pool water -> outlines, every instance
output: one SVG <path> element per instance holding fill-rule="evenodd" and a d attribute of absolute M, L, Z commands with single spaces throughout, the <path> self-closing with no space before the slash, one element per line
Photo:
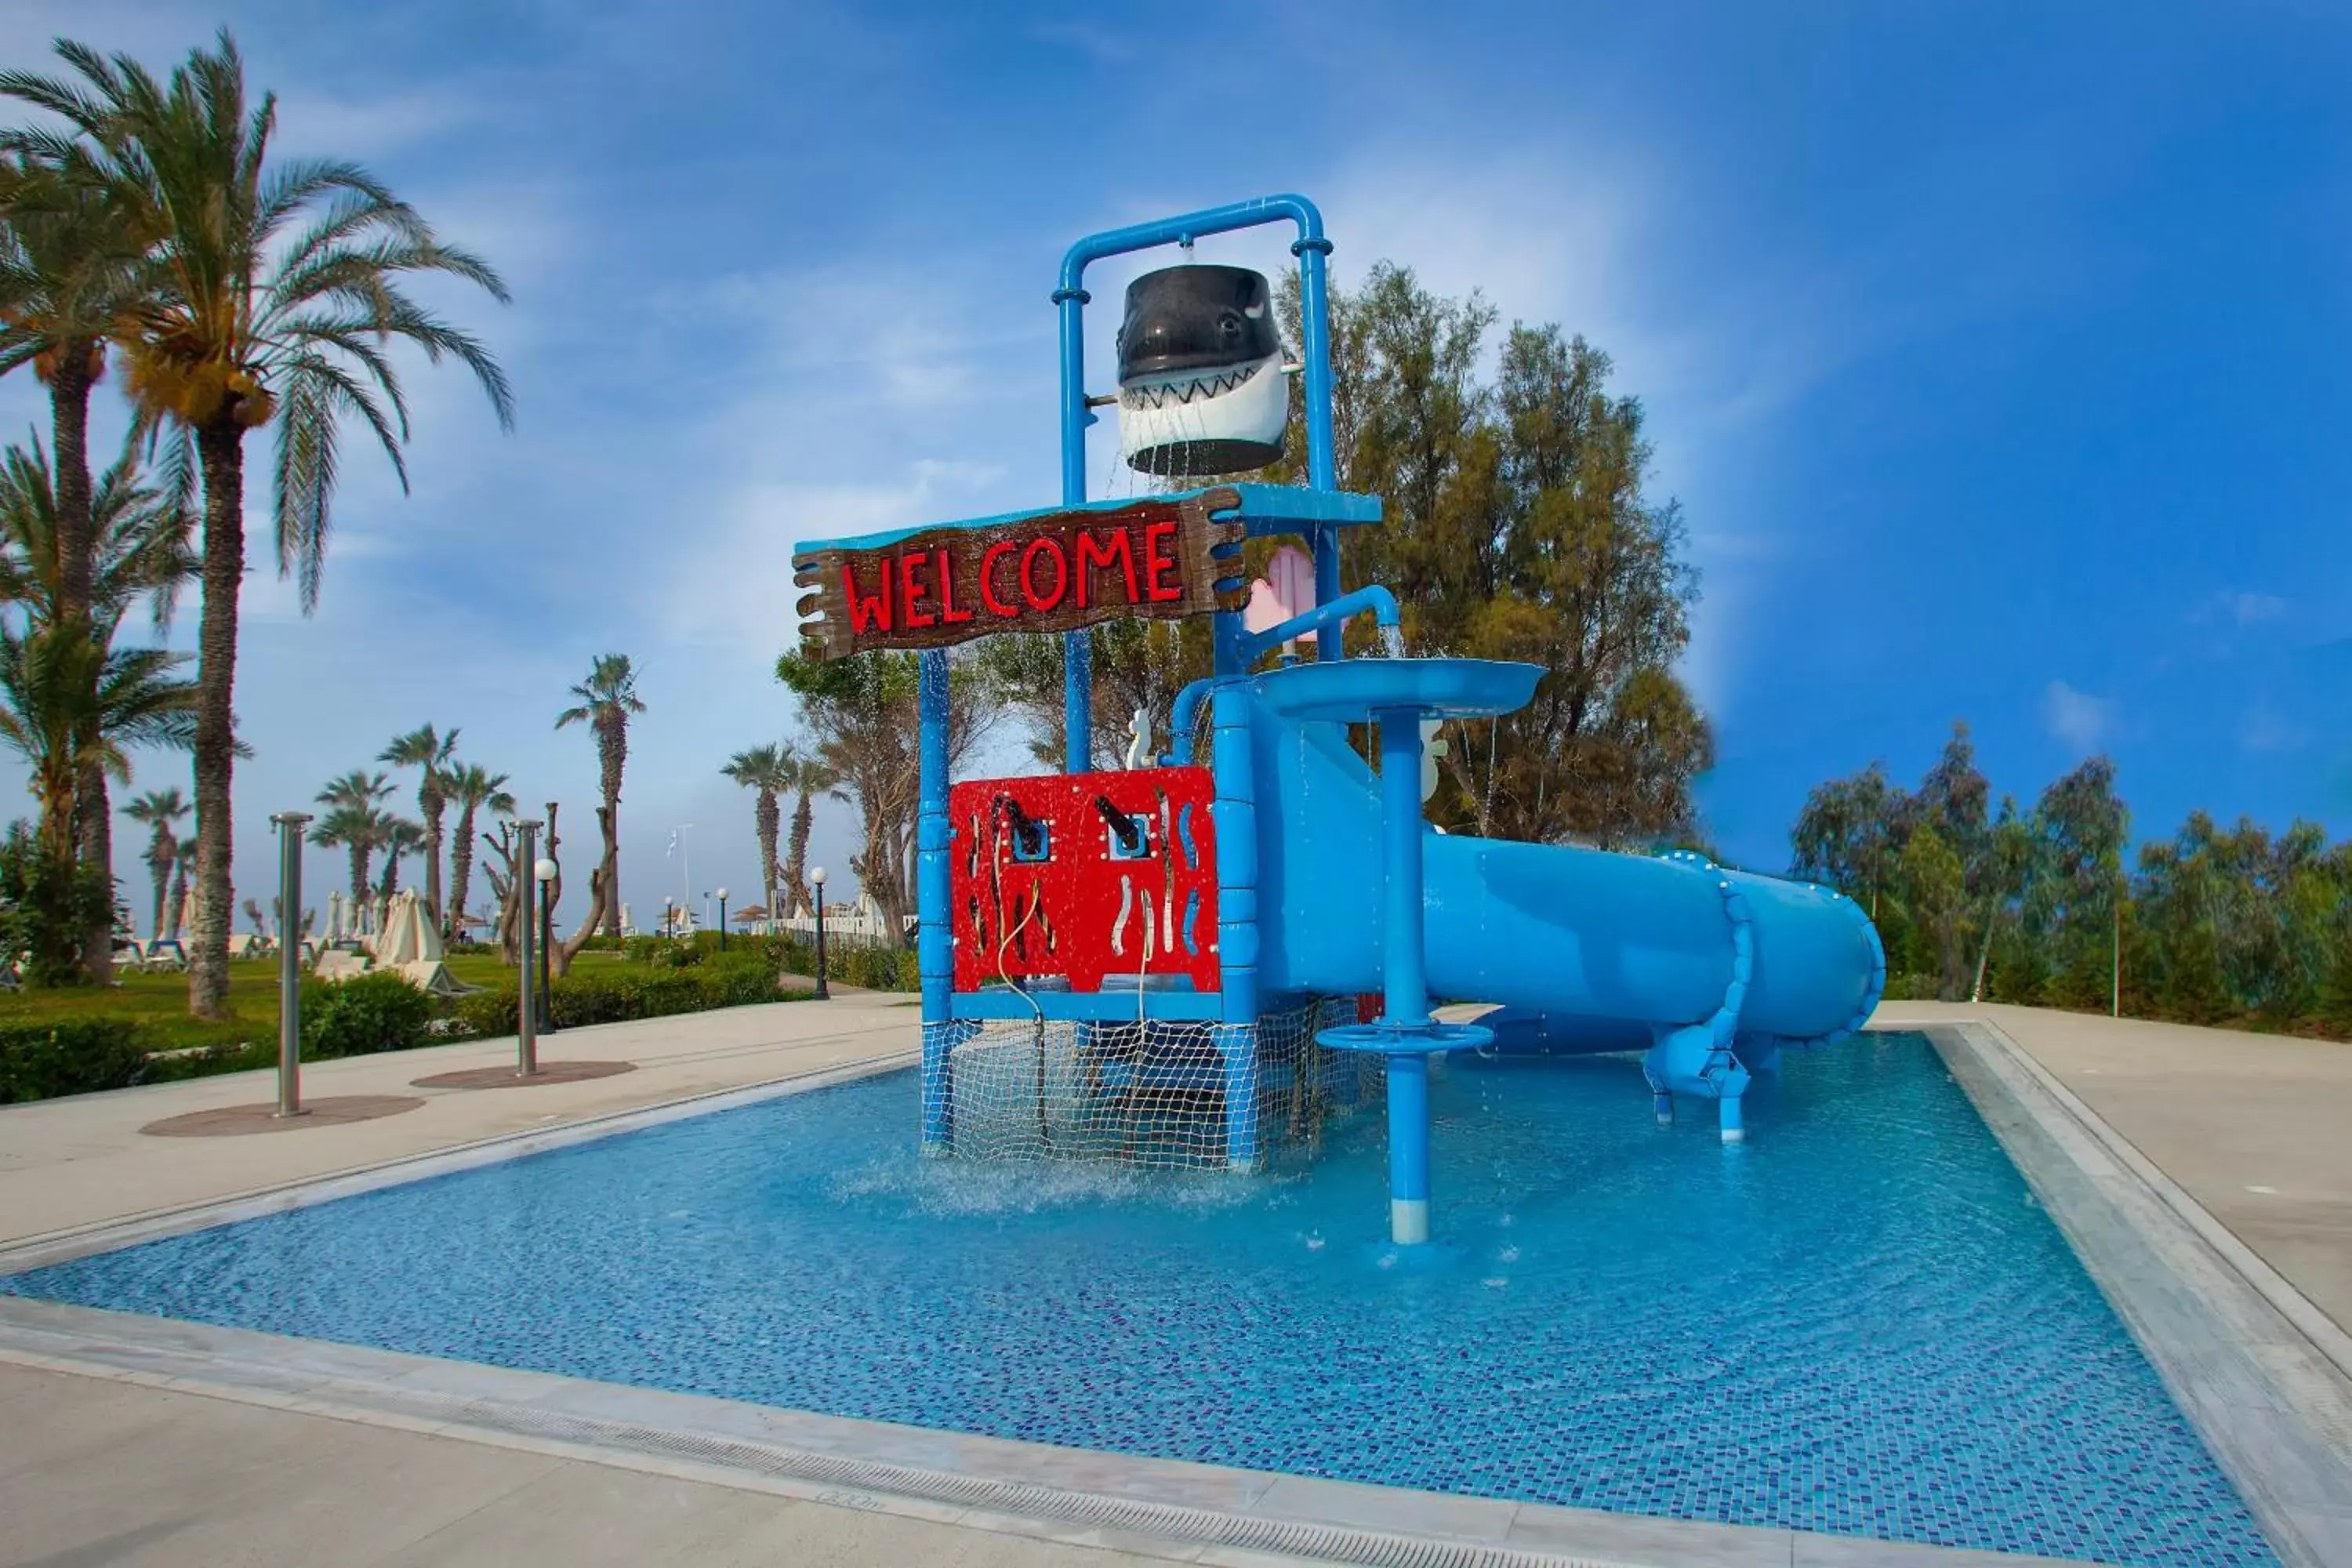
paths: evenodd
<path fill-rule="evenodd" d="M 1800 1056 L 1748 1097 L 1749 1142 L 1723 1147 L 1708 1113 L 1657 1129 L 1636 1066 L 1624 1059 L 1451 1067 L 1435 1083 L 1434 1247 L 1388 1247 L 1382 1131 L 1375 1115 L 1334 1127 L 1319 1158 L 1260 1177 L 919 1160 L 915 1077 L 897 1072 L 0 1279 L 11 1293 L 925 1426 L 1456 1493 L 2141 1564 L 2271 1563 L 2254 1521 L 1927 1041 L 1885 1035 Z"/>

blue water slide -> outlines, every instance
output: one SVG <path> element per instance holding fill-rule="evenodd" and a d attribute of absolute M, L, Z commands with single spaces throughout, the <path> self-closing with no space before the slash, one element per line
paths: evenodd
<path fill-rule="evenodd" d="M 1721 1100 L 1726 1137 L 1738 1135 L 1738 1101 L 1751 1071 L 1770 1068 L 1781 1046 L 1828 1043 L 1859 1027 L 1878 1001 L 1885 959 L 1872 924 L 1853 902 L 1829 889 L 1717 868 L 1697 855 L 1641 856 L 1433 833 L 1424 841 L 1424 932 L 1428 989 L 1435 998 L 1502 1005 L 1484 1021 L 1496 1029 L 1498 1047 L 1561 1051 L 1639 1050 L 1664 1111 L 1673 1092 Z M 1379 780 L 1335 723 L 1289 721 L 1260 709 L 1251 725 L 1258 826 L 1261 993 L 1350 994 L 1378 990 L 1383 981 Z"/>

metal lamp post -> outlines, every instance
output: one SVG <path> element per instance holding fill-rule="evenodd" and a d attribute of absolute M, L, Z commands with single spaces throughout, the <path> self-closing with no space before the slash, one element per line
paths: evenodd
<path fill-rule="evenodd" d="M 826 956 L 824 890 L 827 874 L 821 866 L 811 869 L 810 879 L 814 889 L 814 899 L 815 924 L 815 980 L 814 999 L 829 999 Z"/>
<path fill-rule="evenodd" d="M 519 916 L 518 924 L 520 940 L 518 1021 L 518 1076 L 527 1078 L 537 1077 L 538 977 L 536 973 L 538 933 L 536 854 L 537 833 L 541 824 L 536 818 L 518 822 Z"/>
<path fill-rule="evenodd" d="M 534 862 L 533 873 L 540 889 L 540 955 L 538 1002 L 540 1032 L 553 1032 L 551 991 L 551 953 L 552 943 L 551 922 L 551 904 L 548 895 L 558 868 L 551 858 L 541 858 Z"/>
<path fill-rule="evenodd" d="M 290 1118 L 304 1114 L 299 1094 L 299 973 L 300 942 L 285 940 L 285 921 L 281 916 L 279 1092 L 277 1117 Z M 281 833 L 281 910 L 299 912 L 303 827 L 313 819 L 310 815 L 290 811 L 272 817 Z"/>
<path fill-rule="evenodd" d="M 724 886 L 716 890 L 719 910 L 719 946 L 721 952 L 727 952 L 728 944 L 728 929 L 727 908 L 729 891 Z"/>
<path fill-rule="evenodd" d="M 661 901 L 663 910 L 661 933 L 665 939 L 674 937 L 676 933 L 673 915 L 674 900 L 666 894 Z"/>

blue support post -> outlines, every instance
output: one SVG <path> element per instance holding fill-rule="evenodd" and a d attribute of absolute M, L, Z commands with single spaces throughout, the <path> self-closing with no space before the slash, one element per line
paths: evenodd
<path fill-rule="evenodd" d="M 948 755 L 949 677 L 946 653 L 934 649 L 919 654 L 919 810 L 917 841 L 918 952 L 923 1021 L 923 1143 L 927 1151 L 944 1152 L 952 1144 L 951 994 L 953 968 L 950 943 L 950 881 Z"/>
<path fill-rule="evenodd" d="M 1412 1027 L 1429 1024 L 1423 942 L 1423 870 L 1421 837 L 1424 831 L 1420 794 L 1420 713 L 1410 709 L 1376 711 L 1380 751 L 1384 880 L 1383 1023 Z M 1390 1054 L 1386 1067 L 1392 1241 L 1403 1246 L 1428 1240 L 1430 1136 L 1427 1057 L 1417 1052 Z"/>
<path fill-rule="evenodd" d="M 1245 689 L 1236 684 L 1217 688 L 1213 698 L 1212 756 L 1215 792 L 1212 807 L 1217 849 L 1221 1023 L 1215 1033 L 1224 1071 L 1227 1163 L 1234 1169 L 1254 1169 L 1258 1160 L 1257 969 L 1259 949 L 1257 836 L 1255 772 L 1251 741 L 1251 700 Z"/>
<path fill-rule="evenodd" d="M 1664 1090 L 1655 1090 L 1654 1094 L 1654 1107 L 1657 1123 L 1661 1126 L 1671 1126 L 1675 1120 L 1675 1104 L 1672 1093 Z"/>
<path fill-rule="evenodd" d="M 1744 1127 L 1740 1095 L 1731 1094 L 1718 1100 L 1719 1123 L 1721 1141 L 1727 1143 L 1738 1142 L 1744 1141 Z"/>
<path fill-rule="evenodd" d="M 1052 298 L 1059 310 L 1063 500 L 1066 505 L 1082 505 L 1086 500 L 1086 431 L 1097 419 L 1087 405 L 1084 382 L 1083 310 L 1090 297 L 1075 278 L 1068 276 Z M 1091 646 L 1087 630 L 1064 632 L 1066 773 L 1083 773 L 1090 767 L 1091 709 Z"/>
<path fill-rule="evenodd" d="M 1337 487 L 1330 367 L 1327 266 L 1331 242 L 1318 233 L 1303 233 L 1292 247 L 1300 263 L 1303 384 L 1309 484 L 1317 489 L 1328 490 Z M 1318 603 L 1328 603 L 1341 596 L 1340 529 L 1325 525 L 1311 541 Z M 1318 660 L 1337 660 L 1344 657 L 1342 629 L 1335 627 L 1318 634 Z"/>
<path fill-rule="evenodd" d="M 1421 807 L 1419 711 L 1407 709 L 1377 710 L 1373 716 L 1379 730 L 1384 879 L 1383 952 L 1384 1023 L 1412 1027 L 1429 1023 L 1423 944 L 1423 871 L 1421 838 L 1425 831 Z"/>
<path fill-rule="evenodd" d="M 1430 1123 L 1427 1055 L 1399 1053 L 1386 1058 L 1386 1075 L 1392 1242 L 1402 1245 L 1424 1244 L 1429 1238 L 1429 1207 Z"/>

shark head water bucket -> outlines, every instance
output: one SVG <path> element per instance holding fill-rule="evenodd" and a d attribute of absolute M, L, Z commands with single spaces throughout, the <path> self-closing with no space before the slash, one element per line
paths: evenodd
<path fill-rule="evenodd" d="M 1150 272 L 1133 280 L 1127 289 L 1125 318 L 1118 338 L 1120 456 L 1133 469 L 1155 475 L 1194 476 L 1232 474 L 1264 466 L 1280 457 L 1289 399 L 1267 279 L 1255 271 L 1228 265 L 1187 264 Z"/>

